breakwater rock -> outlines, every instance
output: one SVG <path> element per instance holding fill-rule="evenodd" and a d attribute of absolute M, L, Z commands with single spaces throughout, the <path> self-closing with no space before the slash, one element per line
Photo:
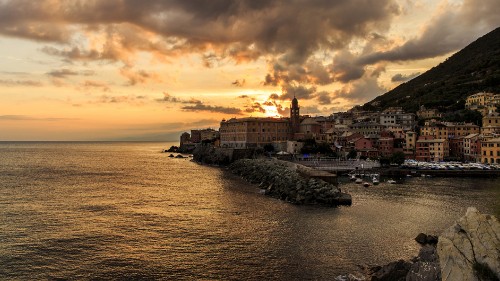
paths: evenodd
<path fill-rule="evenodd" d="M 335 280 L 343 281 L 368 280 L 435 281 L 451 281 L 460 280 L 475 281 L 500 280 L 500 224 L 495 216 L 482 214 L 472 207 L 467 209 L 466 214 L 438 237 L 421 233 L 414 240 L 423 245 L 418 255 L 410 260 L 401 260 L 382 266 L 366 267 L 360 273 L 338 276 Z"/>
<path fill-rule="evenodd" d="M 265 194 L 293 203 L 300 204 L 350 205 L 352 200 L 349 195 L 342 192 L 336 185 L 314 177 L 313 169 L 303 166 L 284 161 L 273 159 L 241 159 L 234 162 L 229 166 L 229 170 L 235 174 L 239 175 L 251 183 L 255 183 L 265 190 Z"/>
<path fill-rule="evenodd" d="M 452 226 L 445 231 L 439 238 L 437 246 L 439 259 L 441 266 L 442 280 L 500 280 L 500 225 L 498 221 L 494 216 L 482 214 L 475 208 L 468 208 L 465 216 L 461 218 Z"/>

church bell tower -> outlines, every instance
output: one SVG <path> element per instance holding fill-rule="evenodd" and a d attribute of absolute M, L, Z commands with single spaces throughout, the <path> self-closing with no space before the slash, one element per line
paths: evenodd
<path fill-rule="evenodd" d="M 298 105 L 298 101 L 294 95 L 290 109 L 290 123 L 291 133 L 292 135 L 299 132 L 300 126 L 300 108 Z"/>

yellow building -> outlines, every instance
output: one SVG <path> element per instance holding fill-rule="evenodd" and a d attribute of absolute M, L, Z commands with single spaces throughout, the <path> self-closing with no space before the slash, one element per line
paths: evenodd
<path fill-rule="evenodd" d="M 403 151 L 404 151 L 406 157 L 409 158 L 413 158 L 415 154 L 416 148 L 417 135 L 415 132 L 411 131 L 407 131 L 404 135 L 405 135 L 405 142 Z"/>
<path fill-rule="evenodd" d="M 248 118 L 234 118 L 227 120 L 223 120 L 220 125 L 220 135 L 221 147 L 240 148 L 246 148 L 262 146 L 276 142 L 286 142 L 291 133 L 290 128 L 290 122 L 288 118 L 266 118 L 250 117 Z"/>
<path fill-rule="evenodd" d="M 474 94 L 470 96 L 466 99 L 466 105 L 465 103 L 466 108 L 471 109 L 473 109 L 475 105 L 476 106 L 485 106 L 493 103 L 498 100 L 498 94 L 488 93 L 483 92 L 475 94 Z"/>
<path fill-rule="evenodd" d="M 424 126 L 421 129 L 421 136 L 432 136 L 435 138 L 443 138 L 448 139 L 462 137 L 472 134 L 480 133 L 480 127 L 471 123 L 461 123 L 443 122 L 445 123 L 437 122 L 426 122 Z"/>
<path fill-rule="evenodd" d="M 481 143 L 481 162 L 487 164 L 500 164 L 500 138 L 494 138 L 485 141 Z"/>
<path fill-rule="evenodd" d="M 426 122 L 424 126 L 421 129 L 420 135 L 423 136 L 431 136 L 437 139 L 447 139 L 449 135 L 449 127 L 439 122 Z"/>
<path fill-rule="evenodd" d="M 486 93 L 478 93 L 468 97 L 466 100 L 466 105 L 465 105 L 467 109 L 479 111 L 483 116 L 496 111 L 496 108 L 499 103 L 500 99 L 500 94 Z"/>
<path fill-rule="evenodd" d="M 483 124 L 481 133 L 486 135 L 493 134 L 500 134 L 500 114 L 496 113 L 492 113 L 483 117 L 482 122 Z"/>
<path fill-rule="evenodd" d="M 480 133 L 480 127 L 471 123 L 453 123 L 449 122 L 451 123 L 445 123 L 445 124 L 448 128 L 448 136 L 449 138 L 453 138 L 464 137 L 471 134 L 476 134 Z"/>

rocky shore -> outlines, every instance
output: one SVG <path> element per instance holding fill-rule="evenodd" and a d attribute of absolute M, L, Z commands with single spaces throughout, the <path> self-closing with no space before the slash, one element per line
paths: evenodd
<path fill-rule="evenodd" d="M 467 208 L 466 214 L 453 225 L 444 231 L 439 237 L 424 234 L 420 234 L 414 239 L 423 246 L 417 256 L 410 260 L 399 260 L 383 266 L 367 267 L 360 273 L 339 276 L 334 280 L 341 281 L 352 281 L 367 280 L 376 281 L 380 280 L 423 281 L 453 281 L 462 280 L 473 281 L 500 280 L 500 224 L 496 217 L 480 213 L 476 208 Z"/>
<path fill-rule="evenodd" d="M 289 202 L 297 204 L 321 204 L 333 206 L 340 205 L 351 205 L 351 199 L 349 195 L 344 193 L 335 185 L 320 179 L 308 176 L 313 171 L 308 171 L 308 167 L 274 159 L 240 159 L 229 165 L 229 170 L 233 173 L 239 175 L 249 182 L 257 184 L 262 188 L 265 194 Z"/>

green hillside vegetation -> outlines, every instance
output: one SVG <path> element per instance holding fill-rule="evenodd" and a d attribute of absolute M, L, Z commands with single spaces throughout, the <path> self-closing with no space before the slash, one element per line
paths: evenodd
<path fill-rule="evenodd" d="M 480 38 L 435 67 L 415 78 L 374 99 L 363 106 L 364 110 L 382 110 L 394 106 L 399 106 L 408 112 L 416 112 L 421 104 L 428 108 L 436 108 L 443 112 L 459 110 L 467 96 L 480 92 L 487 92 L 500 93 L 500 27 Z"/>

